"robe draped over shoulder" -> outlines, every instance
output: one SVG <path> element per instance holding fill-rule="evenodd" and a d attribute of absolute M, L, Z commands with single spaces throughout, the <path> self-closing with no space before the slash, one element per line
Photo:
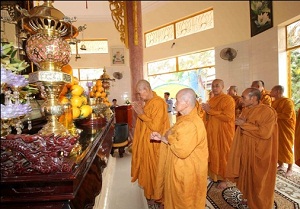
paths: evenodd
<path fill-rule="evenodd" d="M 207 113 L 207 117 L 206 126 L 208 143 L 209 151 L 209 167 L 210 177 L 215 181 L 224 179 L 227 162 L 229 152 L 234 135 L 235 129 L 235 104 L 234 99 L 230 96 L 226 94 L 220 94 L 220 95 L 212 97 L 208 102 L 211 110 Z"/>
<path fill-rule="evenodd" d="M 170 130 L 171 133 L 168 136 L 169 146 L 163 143 L 161 146 L 161 151 L 158 176 L 157 187 L 158 189 L 156 190 L 158 199 L 164 199 L 164 209 L 204 209 L 206 200 L 207 184 L 208 160 L 208 152 L 206 130 L 203 122 L 197 112 L 196 106 L 188 115 L 178 116 L 176 123 Z"/>
<path fill-rule="evenodd" d="M 264 90 L 262 90 L 261 95 L 261 103 L 271 106 L 272 102 L 272 99 L 268 91 Z"/>
<path fill-rule="evenodd" d="M 144 190 L 145 197 L 149 199 L 153 198 L 154 191 L 154 187 L 156 183 L 156 179 L 157 169 L 159 157 L 160 147 L 160 143 L 155 141 L 150 140 L 150 134 L 153 132 L 158 132 L 163 135 L 169 129 L 170 125 L 168 116 L 167 111 L 167 105 L 164 99 L 160 98 L 154 91 L 153 93 L 154 97 L 145 103 L 144 110 L 144 114 L 137 115 L 137 118 L 134 133 L 132 148 L 131 176 L 132 177 L 131 181 L 134 182 L 138 179 L 138 183 Z"/>
<path fill-rule="evenodd" d="M 237 187 L 242 193 L 244 199 L 247 199 L 248 206 L 252 209 L 272 209 L 274 202 L 274 194 L 277 169 L 278 151 L 278 133 L 277 116 L 276 111 L 271 107 L 261 103 L 253 108 L 243 108 L 241 116 L 246 118 L 246 122 L 242 125 L 237 127 L 236 133 L 232 145 L 229 156 L 226 173 L 227 178 L 237 183 Z"/>
<path fill-rule="evenodd" d="M 278 126 L 278 136 L 279 141 L 278 152 L 278 161 L 289 164 L 293 164 L 294 160 L 293 148 L 294 142 L 296 120 L 296 116 L 294 108 L 294 104 L 292 100 L 288 98 L 281 98 L 274 100 L 272 103 L 272 107 L 276 110 L 278 119 L 277 118 Z"/>

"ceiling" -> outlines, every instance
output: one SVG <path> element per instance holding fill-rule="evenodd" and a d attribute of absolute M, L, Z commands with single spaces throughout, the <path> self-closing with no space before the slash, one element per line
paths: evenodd
<path fill-rule="evenodd" d="M 57 9 L 61 11 L 64 15 L 70 17 L 70 18 L 75 17 L 77 18 L 77 21 L 84 22 L 91 22 L 95 21 L 100 22 L 112 22 L 111 13 L 109 6 L 109 1 L 54 1 L 53 6 Z M 166 1 L 141 1 L 142 13 L 143 14 L 145 14 L 150 11 L 168 2 Z M 41 1 L 39 1 L 40 3 L 41 5 Z"/>

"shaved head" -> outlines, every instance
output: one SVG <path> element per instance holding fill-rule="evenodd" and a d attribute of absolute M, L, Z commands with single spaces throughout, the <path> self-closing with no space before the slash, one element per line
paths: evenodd
<path fill-rule="evenodd" d="M 270 94 L 270 96 L 275 98 L 276 99 L 283 97 L 284 89 L 284 87 L 280 85 L 276 85 L 271 89 Z"/>
<path fill-rule="evenodd" d="M 214 81 L 213 79 L 212 86 L 212 91 L 215 97 L 216 96 L 217 96 L 221 94 L 222 92 L 223 94 L 224 85 L 224 81 L 220 79 L 215 79 Z"/>
<path fill-rule="evenodd" d="M 261 80 L 255 80 L 257 81 L 253 81 L 251 86 L 252 88 L 256 88 L 260 90 L 261 92 L 263 90 L 264 86 Z"/>
<path fill-rule="evenodd" d="M 224 89 L 224 81 L 220 79 L 215 79 L 215 81 L 214 79 L 212 83 L 217 83 L 223 87 Z"/>
<path fill-rule="evenodd" d="M 136 92 L 138 93 L 137 97 L 138 95 L 143 101 L 147 101 L 153 98 L 153 93 L 150 83 L 146 80 L 139 80 L 136 86 Z"/>
<path fill-rule="evenodd" d="M 230 86 L 227 90 L 227 94 L 232 96 L 237 95 L 237 92 L 238 90 L 237 86 Z"/>
<path fill-rule="evenodd" d="M 142 89 L 151 90 L 151 86 L 149 82 L 146 80 L 139 80 L 136 86 L 136 88 L 142 90 Z"/>
<path fill-rule="evenodd" d="M 193 89 L 187 88 L 185 88 L 181 90 L 177 93 L 177 97 L 184 101 L 188 103 L 192 106 L 194 107 L 196 103 L 196 95 Z"/>
<path fill-rule="evenodd" d="M 193 89 L 189 88 L 185 88 L 181 90 L 176 94 L 176 101 L 175 105 L 176 111 L 177 111 L 183 115 L 187 115 L 188 114 L 192 111 L 195 106 L 197 101 L 196 99 L 196 95 Z"/>

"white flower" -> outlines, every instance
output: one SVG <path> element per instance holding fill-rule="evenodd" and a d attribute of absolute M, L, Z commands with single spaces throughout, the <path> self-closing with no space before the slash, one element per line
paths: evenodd
<path fill-rule="evenodd" d="M 255 22 L 258 27 L 264 26 L 267 22 L 268 23 L 271 21 L 268 15 L 268 13 L 264 13 L 259 15 L 258 16 L 257 22 L 256 20 Z"/>

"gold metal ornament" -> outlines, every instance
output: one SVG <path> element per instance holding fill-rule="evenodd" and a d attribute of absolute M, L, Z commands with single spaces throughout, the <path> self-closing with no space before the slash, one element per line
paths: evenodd
<path fill-rule="evenodd" d="M 110 8 L 112 19 L 114 22 L 115 27 L 120 33 L 120 39 L 125 45 L 127 49 L 128 47 L 128 31 L 127 18 L 126 1 L 109 1 L 110 5 Z"/>
<path fill-rule="evenodd" d="M 72 25 L 72 22 L 66 21 L 67 17 L 60 11 L 53 7 L 52 2 L 54 1 L 46 1 L 41 5 L 37 6 L 28 11 L 21 8 L 18 8 L 22 15 L 23 28 L 32 35 L 28 39 L 26 45 L 26 51 L 29 59 L 38 67 L 38 71 L 29 74 L 29 83 L 42 83 L 42 85 L 46 94 L 46 100 L 42 106 L 43 113 L 47 118 L 47 123 L 39 132 L 40 134 L 45 135 L 51 134 L 60 135 L 68 135 L 70 134 L 67 128 L 58 121 L 58 117 L 65 111 L 63 105 L 58 102 L 58 98 L 61 91 L 65 84 L 71 82 L 71 77 L 68 73 L 61 72 L 61 67 L 69 63 L 71 56 L 71 49 L 68 43 L 65 39 L 76 37 L 78 34 L 77 28 Z"/>

